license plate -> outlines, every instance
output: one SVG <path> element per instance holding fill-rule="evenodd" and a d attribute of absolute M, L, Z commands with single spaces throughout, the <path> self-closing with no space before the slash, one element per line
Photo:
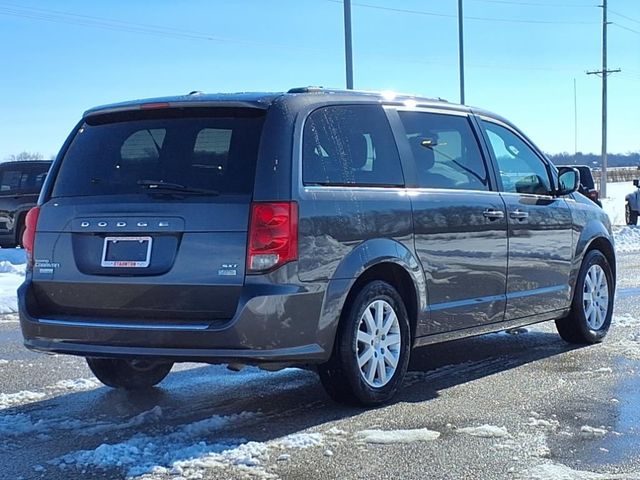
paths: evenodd
<path fill-rule="evenodd" d="M 101 267 L 134 268 L 144 268 L 149 267 L 152 243 L 152 238 L 148 236 L 132 236 L 130 237 L 105 237 L 104 242 L 101 263 Z"/>

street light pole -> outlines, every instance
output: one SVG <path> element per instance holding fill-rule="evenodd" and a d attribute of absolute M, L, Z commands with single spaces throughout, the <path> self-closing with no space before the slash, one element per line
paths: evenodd
<path fill-rule="evenodd" d="M 460 88 L 460 103 L 465 105 L 465 89 L 464 66 L 464 45 L 463 22 L 463 0 L 458 0 L 458 14 L 459 56 L 459 66 Z"/>
<path fill-rule="evenodd" d="M 351 16 L 351 7 L 350 0 L 343 0 L 344 12 L 344 22 L 345 44 L 345 56 L 346 78 L 346 88 L 350 90 L 353 89 L 353 71 L 352 48 Z"/>

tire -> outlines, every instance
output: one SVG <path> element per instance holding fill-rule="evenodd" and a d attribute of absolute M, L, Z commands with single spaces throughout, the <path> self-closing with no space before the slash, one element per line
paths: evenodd
<path fill-rule="evenodd" d="M 326 391 L 336 402 L 354 405 L 374 406 L 388 402 L 394 397 L 402 384 L 408 366 L 411 347 L 411 336 L 408 315 L 401 297 L 391 285 L 382 281 L 374 281 L 364 286 L 343 310 L 332 355 L 328 362 L 318 367 L 319 376 Z M 359 359 L 367 359 L 360 368 Z"/>
<path fill-rule="evenodd" d="M 114 388 L 119 388 L 130 390 L 148 389 L 160 383 L 169 373 L 173 365 L 172 363 L 166 363 L 152 362 L 144 360 L 131 360 L 96 358 L 88 357 L 86 360 L 90 369 L 97 378 L 105 385 Z"/>
<path fill-rule="evenodd" d="M 629 225 L 637 225 L 638 217 L 638 213 L 640 212 L 631 209 L 629 205 L 629 203 L 627 203 L 625 207 L 625 216 L 626 224 Z"/>
<path fill-rule="evenodd" d="M 19 223 L 18 222 L 17 229 L 17 235 L 15 245 L 15 247 L 18 247 L 23 248 L 23 236 L 26 229 L 26 225 L 23 217 Z"/>
<path fill-rule="evenodd" d="M 556 327 L 561 337 L 567 342 L 577 344 L 590 344 L 602 342 L 610 327 L 612 315 L 615 283 L 610 265 L 603 253 L 598 250 L 591 250 L 585 255 L 577 279 L 570 313 L 565 317 L 556 321 Z"/>

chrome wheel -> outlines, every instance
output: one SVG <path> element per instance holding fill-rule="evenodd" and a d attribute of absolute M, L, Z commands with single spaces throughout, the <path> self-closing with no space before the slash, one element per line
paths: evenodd
<path fill-rule="evenodd" d="M 396 313 L 389 303 L 383 300 L 375 300 L 366 307 L 360 318 L 358 327 L 356 356 L 360 374 L 367 384 L 373 387 L 382 387 L 390 381 L 398 366 L 401 348 L 401 337 L 399 321 Z"/>
<path fill-rule="evenodd" d="M 607 277 L 604 271 L 600 265 L 594 264 L 589 269 L 585 277 L 583 288 L 583 309 L 585 318 L 589 327 L 593 330 L 598 330 L 605 324 L 609 303 L 609 293 Z"/>

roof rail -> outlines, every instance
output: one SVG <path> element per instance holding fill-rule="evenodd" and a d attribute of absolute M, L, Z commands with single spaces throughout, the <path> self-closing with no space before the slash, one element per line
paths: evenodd
<path fill-rule="evenodd" d="M 322 91 L 325 89 L 321 86 L 309 86 L 305 87 L 298 87 L 292 88 L 286 93 L 309 93 Z"/>

